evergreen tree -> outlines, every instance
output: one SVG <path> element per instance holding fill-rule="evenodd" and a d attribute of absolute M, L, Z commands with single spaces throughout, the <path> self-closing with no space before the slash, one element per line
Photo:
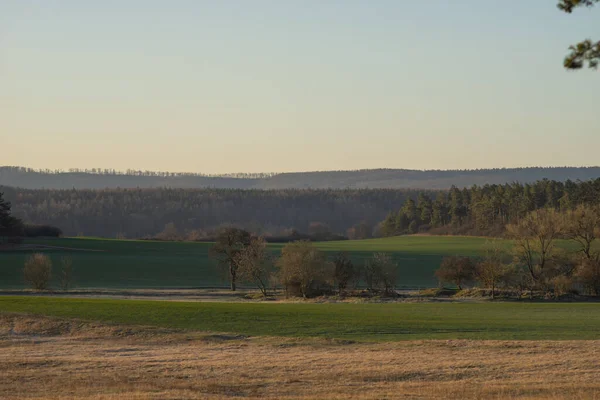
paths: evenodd
<path fill-rule="evenodd" d="M 19 236 L 23 234 L 23 226 L 21 221 L 11 215 L 11 203 L 5 200 L 3 193 L 0 193 L 0 238 L 4 238 L 5 241 L 7 237 L 15 236 Z"/>
<path fill-rule="evenodd" d="M 432 221 L 433 207 L 431 199 L 427 194 L 420 193 L 418 197 L 417 204 L 417 209 L 420 221 L 423 224 L 431 225 Z"/>

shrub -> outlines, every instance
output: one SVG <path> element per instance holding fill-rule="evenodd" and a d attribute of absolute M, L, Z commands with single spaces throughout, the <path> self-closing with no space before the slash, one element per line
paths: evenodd
<path fill-rule="evenodd" d="M 600 295 L 600 260 L 591 259 L 585 259 L 579 267 L 576 273 L 577 280 L 586 290 L 589 294 L 596 296 Z"/>
<path fill-rule="evenodd" d="M 26 237 L 62 237 L 62 231 L 60 228 L 48 225 L 26 225 L 24 228 L 24 233 Z"/>
<path fill-rule="evenodd" d="M 52 265 L 51 259 L 47 255 L 40 253 L 35 253 L 26 260 L 24 268 L 24 276 L 25 282 L 30 284 L 34 290 L 45 290 L 48 288 L 51 277 Z"/>
<path fill-rule="evenodd" d="M 331 264 L 327 262 L 325 254 L 314 247 L 310 242 L 304 241 L 298 241 L 286 245 L 282 250 L 281 256 L 277 262 L 277 266 L 279 269 L 279 280 L 283 285 L 287 295 L 300 295 L 305 298 L 323 293 L 331 290 L 331 282 L 333 279 L 333 269 Z"/>
<path fill-rule="evenodd" d="M 566 276 L 558 276 L 551 279 L 550 283 L 553 289 L 554 295 L 557 298 L 564 295 L 572 292 L 573 288 L 573 283 L 572 279 Z"/>

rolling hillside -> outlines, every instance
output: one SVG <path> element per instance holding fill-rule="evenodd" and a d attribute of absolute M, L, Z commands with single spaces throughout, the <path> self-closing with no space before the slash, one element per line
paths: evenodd
<path fill-rule="evenodd" d="M 17 167 L 0 167 L 0 185 L 32 189 L 60 189 L 145 188 L 167 187 L 176 188 L 219 188 L 242 189 L 306 189 L 382 188 L 397 189 L 407 188 L 420 189 L 449 189 L 452 185 L 459 187 L 488 184 L 498 184 L 514 182 L 529 183 L 544 179 L 560 181 L 573 180 L 586 180 L 600 177 L 600 167 L 546 167 L 467 170 L 430 170 L 382 169 L 347 171 L 326 171 L 268 174 L 237 174 L 218 176 L 210 176 L 199 174 L 184 174 L 143 171 L 129 171 L 122 173 L 110 170 L 77 171 L 65 172 L 39 171 Z"/>

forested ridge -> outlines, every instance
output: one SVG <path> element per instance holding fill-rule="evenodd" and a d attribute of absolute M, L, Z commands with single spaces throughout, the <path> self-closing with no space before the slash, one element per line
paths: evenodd
<path fill-rule="evenodd" d="M 319 171 L 311 172 L 209 175 L 190 173 L 181 173 L 129 170 L 122 172 L 111 169 L 96 168 L 87 170 L 71 169 L 67 171 L 53 170 L 37 170 L 19 167 L 0 167 L 0 185 L 32 189 L 73 189 L 136 188 L 219 188 L 242 189 L 321 189 L 372 188 L 449 189 L 453 185 L 457 187 L 469 187 L 473 185 L 502 184 L 509 182 L 531 183 L 545 178 L 558 181 L 595 179 L 600 176 L 600 167 L 546 167 L 463 170 L 431 170 L 381 169 L 346 171 Z"/>
<path fill-rule="evenodd" d="M 167 229 L 172 231 L 176 230 L 179 235 L 192 233 L 194 237 L 211 236 L 218 228 L 228 225 L 240 226 L 262 235 L 288 235 L 294 230 L 305 233 L 312 229 L 326 229 L 338 233 L 344 233 L 355 225 L 362 224 L 370 233 L 375 225 L 385 217 L 389 211 L 401 205 L 407 197 L 416 197 L 419 191 L 382 189 L 370 190 L 271 190 L 208 189 L 138 189 L 70 190 L 43 189 L 35 190 L 0 187 L 0 192 L 5 192 L 6 198 L 13 203 L 13 214 L 29 223 L 53 225 L 61 228 L 65 235 L 78 235 L 112 237 L 119 235 L 131 238 L 154 236 Z M 436 193 L 428 191 L 432 196 Z"/>
<path fill-rule="evenodd" d="M 502 235 L 507 224 L 516 222 L 532 211 L 547 208 L 563 211 L 572 210 L 580 205 L 600 205 L 600 178 L 592 180 L 575 182 L 570 180 L 562 182 L 545 179 L 532 184 L 515 183 L 500 185 L 487 185 L 461 189 L 453 187 L 448 191 L 439 191 L 434 198 L 426 193 L 420 193 L 416 200 L 409 197 L 400 208 L 391 212 L 382 223 L 380 233 L 384 236 L 390 236 L 423 232 L 455 234 L 470 234 L 495 236 Z"/>
<path fill-rule="evenodd" d="M 569 210 L 581 204 L 600 204 L 600 182 L 600 178 L 581 182 L 543 180 L 530 184 L 513 183 L 498 185 L 486 185 L 460 189 L 455 186 L 446 191 L 399 189 L 356 189 L 334 190 L 296 189 L 274 190 L 208 189 L 136 189 L 70 190 L 42 189 L 36 190 L 0 187 L 7 200 L 12 202 L 14 215 L 27 223 L 57 226 L 67 235 L 141 238 L 164 234 L 165 238 L 173 237 L 194 239 L 210 237 L 221 227 L 231 225 L 248 229 L 254 233 L 269 236 L 289 235 L 294 231 L 305 233 L 328 231 L 355 238 L 425 232 L 444 234 L 502 235 L 506 224 L 517 221 L 531 211 L 547 207 L 559 210 Z"/>

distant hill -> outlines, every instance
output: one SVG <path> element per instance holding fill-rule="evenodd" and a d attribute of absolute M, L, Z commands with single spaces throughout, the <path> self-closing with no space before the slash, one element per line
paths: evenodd
<path fill-rule="evenodd" d="M 468 187 L 473 185 L 498 184 L 513 182 L 530 183 L 543 179 L 560 181 L 573 180 L 588 180 L 600 177 L 600 167 L 541 167 L 469 170 L 426 170 L 382 169 L 347 171 L 306 172 L 271 174 L 239 174 L 216 176 L 198 174 L 137 171 L 117 172 L 110 170 L 72 171 L 41 171 L 18 167 L 0 167 L 0 185 L 18 187 L 28 189 L 73 189 L 134 188 L 159 188 L 163 187 L 178 188 L 261 189 L 343 189 L 382 188 L 397 189 L 448 189 L 453 185 L 459 187 Z"/>

